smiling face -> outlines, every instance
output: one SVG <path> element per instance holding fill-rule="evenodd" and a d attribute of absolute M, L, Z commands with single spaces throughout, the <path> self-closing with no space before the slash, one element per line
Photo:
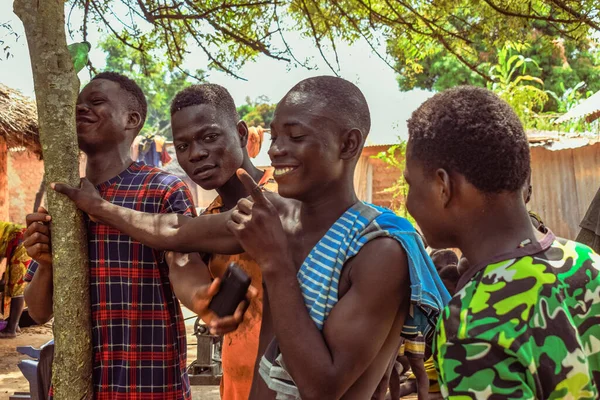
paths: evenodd
<path fill-rule="evenodd" d="M 278 184 L 278 193 L 284 197 L 305 200 L 312 197 L 318 197 L 322 192 L 339 184 L 341 178 L 344 174 L 344 161 L 341 156 L 341 146 L 343 138 L 331 107 L 326 107 L 317 101 L 305 102 L 300 99 L 295 99 L 289 95 L 278 104 L 271 127 L 271 144 L 269 153 L 274 171 L 274 177 Z"/>
<path fill-rule="evenodd" d="M 129 97 L 127 93 L 118 83 L 103 79 L 94 79 L 80 93 L 77 100 L 76 115 L 76 123 L 79 145 L 82 151 L 87 153 L 113 149 L 117 146 L 123 145 L 125 141 L 130 143 L 138 132 L 142 125 L 140 114 L 131 111 L 128 105 Z"/>
<path fill-rule="evenodd" d="M 189 106 L 184 108 L 172 114 L 172 126 L 174 142 L 178 161 L 181 166 L 194 182 L 206 190 L 219 189 L 233 177 L 244 161 L 244 149 L 247 139 L 247 131 L 245 124 L 234 122 L 228 112 L 219 112 L 214 106 L 207 104 Z"/>

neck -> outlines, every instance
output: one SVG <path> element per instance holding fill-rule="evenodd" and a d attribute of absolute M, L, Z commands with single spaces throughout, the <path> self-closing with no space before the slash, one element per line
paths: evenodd
<path fill-rule="evenodd" d="M 223 207 L 228 210 L 234 208 L 239 200 L 250 195 L 245 188 L 235 173 L 224 185 L 216 189 L 223 202 Z M 250 174 L 250 175 L 258 184 L 265 172 L 255 167 L 250 160 L 249 157 L 245 157 L 244 161 L 240 167 Z"/>
<path fill-rule="evenodd" d="M 538 235 L 532 224 L 524 203 L 520 201 L 511 202 L 501 198 L 494 207 L 486 207 L 482 213 L 475 216 L 470 223 L 466 223 L 459 242 L 459 247 L 471 265 L 479 264 L 493 257 L 510 252 L 518 248 L 521 243 L 528 239 L 535 243 L 543 234 Z"/>
<path fill-rule="evenodd" d="M 306 199 L 302 201 L 300 217 L 303 226 L 309 226 L 311 231 L 316 231 L 329 229 L 344 213 L 359 200 L 354 190 L 353 179 L 347 180 L 341 181 L 339 185 L 329 185 L 321 191 L 313 198 Z"/>
<path fill-rule="evenodd" d="M 130 166 L 132 162 L 130 157 L 129 146 L 121 146 L 121 148 L 114 148 L 110 151 L 87 154 L 86 177 L 93 185 L 98 185 L 116 176 Z"/>

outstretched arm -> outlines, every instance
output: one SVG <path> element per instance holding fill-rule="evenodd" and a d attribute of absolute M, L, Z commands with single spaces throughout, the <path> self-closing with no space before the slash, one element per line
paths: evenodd
<path fill-rule="evenodd" d="M 93 220 L 111 226 L 138 241 L 157 250 L 169 250 L 187 253 L 196 252 L 227 254 L 237 254 L 243 251 L 234 236 L 229 232 L 226 225 L 229 218 L 229 213 L 202 216 L 195 218 L 174 213 L 160 214 L 145 213 L 115 205 L 101 198 L 96 189 L 87 179 L 82 179 L 80 189 L 61 184 L 52 184 L 53 189 L 67 196 L 83 211 Z"/>
<path fill-rule="evenodd" d="M 213 280 L 207 266 L 202 260 L 198 253 L 190 253 L 186 254 L 180 253 L 166 252 L 166 260 L 169 266 L 169 277 L 176 296 L 182 304 L 202 318 L 209 326 L 212 334 L 221 335 L 234 331 L 243 320 L 245 312 L 249 303 L 258 293 L 257 289 L 252 286 L 248 289 L 245 300 L 240 303 L 232 316 L 219 317 L 208 308 L 212 298 L 219 292 L 221 280 L 219 277 Z"/>

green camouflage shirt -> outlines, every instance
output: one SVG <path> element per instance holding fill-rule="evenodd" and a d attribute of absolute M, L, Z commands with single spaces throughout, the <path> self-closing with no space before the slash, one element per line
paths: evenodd
<path fill-rule="evenodd" d="M 438 324 L 435 352 L 435 359 L 444 398 L 457 399 L 597 399 L 600 378 L 600 257 L 586 246 L 575 242 L 556 238 L 550 231 L 541 242 L 529 245 L 497 258 L 483 266 L 470 268 L 461 278 L 459 289 L 446 308 Z"/>

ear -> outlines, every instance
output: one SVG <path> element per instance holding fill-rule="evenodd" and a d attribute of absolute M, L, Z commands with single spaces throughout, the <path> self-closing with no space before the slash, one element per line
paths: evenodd
<path fill-rule="evenodd" d="M 363 146 L 364 139 L 362 134 L 359 129 L 353 129 L 346 132 L 341 135 L 341 151 L 340 158 L 344 160 L 350 160 L 354 158 L 359 156 Z"/>
<path fill-rule="evenodd" d="M 244 148 L 247 146 L 248 140 L 248 127 L 245 121 L 241 120 L 242 121 L 239 121 L 237 125 L 237 129 L 240 140 L 241 147 Z"/>
<path fill-rule="evenodd" d="M 139 132 L 142 129 L 144 122 L 142 119 L 141 114 L 135 111 L 128 113 L 128 119 L 126 128 L 130 130 L 134 130 Z"/>
<path fill-rule="evenodd" d="M 444 169 L 440 167 L 435 173 L 435 177 L 437 185 L 439 191 L 439 195 L 444 207 L 448 205 L 452 199 L 453 195 L 453 187 L 451 175 Z"/>

